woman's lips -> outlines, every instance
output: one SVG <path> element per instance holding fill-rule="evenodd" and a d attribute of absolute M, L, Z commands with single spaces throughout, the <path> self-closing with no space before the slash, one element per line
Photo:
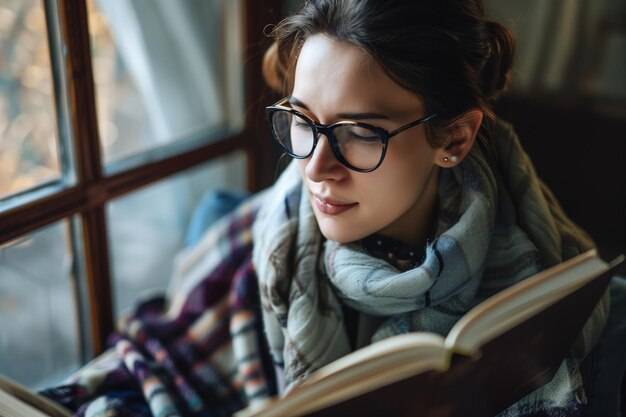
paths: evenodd
<path fill-rule="evenodd" d="M 342 213 L 356 206 L 359 203 L 353 203 L 347 204 L 327 199 L 314 195 L 313 198 L 316 206 L 321 213 L 328 215 L 337 215 Z"/>

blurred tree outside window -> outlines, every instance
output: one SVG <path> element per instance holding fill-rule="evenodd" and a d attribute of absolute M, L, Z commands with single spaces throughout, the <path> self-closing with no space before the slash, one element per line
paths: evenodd
<path fill-rule="evenodd" d="M 60 177 L 59 148 L 56 125 L 49 51 L 44 12 L 41 2 L 37 0 L 3 0 L 0 4 L 0 198 Z"/>

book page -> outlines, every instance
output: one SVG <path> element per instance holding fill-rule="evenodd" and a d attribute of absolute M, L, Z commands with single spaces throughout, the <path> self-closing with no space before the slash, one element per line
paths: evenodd
<path fill-rule="evenodd" d="M 339 374 L 354 374 L 363 375 L 381 368 L 392 367 L 396 365 L 404 365 L 417 359 L 426 360 L 431 357 L 435 363 L 442 359 L 441 352 L 445 340 L 442 336 L 431 333 L 408 333 L 388 338 L 364 347 L 329 364 L 313 373 L 302 385 L 309 385 Z"/>
<path fill-rule="evenodd" d="M 543 271 L 491 297 L 468 312 L 452 329 L 446 339 L 446 346 L 460 353 L 470 354 L 476 351 L 480 346 L 558 301 L 582 286 L 608 269 L 608 264 L 598 257 L 595 250 L 591 250 L 565 262 Z"/>
<path fill-rule="evenodd" d="M 0 417 L 71 417 L 71 412 L 59 404 L 30 390 L 18 383 L 0 375 Z"/>
<path fill-rule="evenodd" d="M 251 417 L 259 415 L 265 417 L 298 416 L 306 414 L 363 394 L 404 379 L 430 371 L 443 371 L 448 367 L 450 355 L 443 346 L 444 337 L 430 333 L 412 333 L 395 336 L 373 344 L 356 351 L 314 372 L 306 381 L 282 398 L 271 402 L 260 408 L 243 410 L 235 414 L 236 417 Z"/>
<path fill-rule="evenodd" d="M 6 392 L 0 389 L 0 417 L 51 417 Z"/>

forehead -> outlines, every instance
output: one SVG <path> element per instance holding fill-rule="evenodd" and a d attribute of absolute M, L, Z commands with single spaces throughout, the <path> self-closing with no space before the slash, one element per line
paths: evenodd
<path fill-rule="evenodd" d="M 307 39 L 301 49 L 296 66 L 294 84 L 294 89 L 292 95 L 307 105 L 316 115 L 321 116 L 318 112 L 323 110 L 323 114 L 334 114 L 346 111 L 384 111 L 397 114 L 404 112 L 414 114 L 421 109 L 421 101 L 416 94 L 402 87 L 394 81 L 372 57 L 354 44 L 336 40 L 319 33 Z"/>

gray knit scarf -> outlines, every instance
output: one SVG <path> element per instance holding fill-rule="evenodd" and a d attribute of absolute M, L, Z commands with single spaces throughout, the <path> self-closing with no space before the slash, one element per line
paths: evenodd
<path fill-rule="evenodd" d="M 423 263 L 405 272 L 399 271 L 388 263 L 365 253 L 358 243 L 343 244 L 323 239 L 295 164 L 291 164 L 268 192 L 253 229 L 253 260 L 259 279 L 265 327 L 273 359 L 284 376 L 287 390 L 306 378 L 311 372 L 350 352 L 350 345 L 343 321 L 342 302 L 358 311 L 385 318 L 372 337 L 372 342 L 397 334 L 415 331 L 432 331 L 444 335 L 461 316 L 483 299 L 545 268 L 556 264 L 593 246 L 590 238 L 566 217 L 550 192 L 537 177 L 533 167 L 510 126 L 500 121 L 491 134 L 498 160 L 490 162 L 479 146 L 475 146 L 463 162 L 453 169 L 441 171 L 436 236 L 427 246 Z M 606 301 L 597 308 L 578 344 L 579 355 L 584 357 L 599 335 L 608 308 Z M 581 385 L 568 373 L 568 384 L 575 390 Z"/>

